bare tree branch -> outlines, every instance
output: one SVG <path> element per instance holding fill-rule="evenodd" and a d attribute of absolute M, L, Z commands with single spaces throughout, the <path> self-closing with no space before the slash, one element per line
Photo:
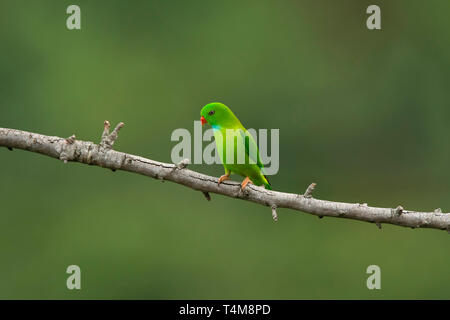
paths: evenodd
<path fill-rule="evenodd" d="M 399 206 L 395 208 L 387 208 L 371 207 L 366 204 L 336 202 L 316 199 L 312 198 L 311 194 L 316 184 L 311 184 L 303 195 L 268 190 L 250 184 L 242 191 L 239 183 L 228 180 L 218 185 L 218 179 L 187 169 L 189 161 L 185 160 L 178 164 L 171 164 L 159 162 L 138 156 L 116 151 L 112 149 L 117 138 L 118 132 L 125 124 L 119 123 L 112 133 L 109 133 L 110 125 L 106 120 L 101 140 L 98 145 L 92 142 L 77 140 L 74 135 L 68 138 L 49 136 L 12 129 L 0 128 L 0 145 L 9 149 L 17 148 L 46 155 L 67 162 L 74 161 L 116 170 L 122 170 L 137 173 L 163 181 L 168 180 L 202 192 L 209 201 L 210 199 L 209 192 L 250 201 L 270 207 L 272 211 L 272 216 L 275 221 L 278 219 L 277 208 L 288 208 L 316 215 L 320 218 L 324 216 L 345 218 L 375 223 L 380 229 L 382 223 L 414 228 L 430 228 L 450 231 L 450 214 L 437 209 L 432 212 L 418 212 L 406 210 Z"/>

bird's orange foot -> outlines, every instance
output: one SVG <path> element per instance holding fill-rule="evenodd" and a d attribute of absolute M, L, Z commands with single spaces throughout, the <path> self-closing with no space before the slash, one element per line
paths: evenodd
<path fill-rule="evenodd" d="M 243 191 L 245 187 L 246 187 L 248 183 L 252 183 L 253 185 L 253 183 L 250 179 L 249 177 L 246 177 L 241 184 L 241 190 Z"/>
<path fill-rule="evenodd" d="M 218 185 L 220 185 L 223 181 L 231 179 L 230 178 L 230 174 L 224 174 L 226 175 L 222 175 L 219 179 L 218 181 Z"/>

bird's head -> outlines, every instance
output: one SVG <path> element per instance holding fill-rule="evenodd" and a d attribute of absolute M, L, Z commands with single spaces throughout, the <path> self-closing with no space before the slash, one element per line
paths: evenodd
<path fill-rule="evenodd" d="M 224 104 L 217 102 L 213 102 L 215 103 L 210 103 L 204 106 L 201 111 L 201 118 L 200 118 L 202 125 L 207 123 L 213 126 L 225 126 L 229 123 L 234 122 L 236 118 L 229 108 Z"/>

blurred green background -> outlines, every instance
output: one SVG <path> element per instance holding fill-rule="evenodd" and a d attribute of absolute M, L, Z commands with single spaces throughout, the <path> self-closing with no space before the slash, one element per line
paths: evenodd
<path fill-rule="evenodd" d="M 115 149 L 170 163 L 171 132 L 178 127 L 191 130 L 203 104 L 218 100 L 230 106 L 247 128 L 280 128 L 280 173 L 270 178 L 275 190 L 300 193 L 313 181 L 318 183 L 316 198 L 390 207 L 399 205 L 418 210 L 450 209 L 450 124 L 450 38 L 449 1 L 376 1 L 381 8 L 382 30 L 372 32 L 366 28 L 366 8 L 375 1 L 83 1 L 5 1 L 0 3 L 0 126 L 65 137 L 75 133 L 79 139 L 99 142 L 103 121 L 125 122 Z M 450 298 L 450 237 L 445 231 L 408 229 L 384 224 L 381 232 L 374 224 L 330 218 L 323 219 L 290 210 L 279 210 L 279 223 L 273 223 L 269 208 L 212 194 L 212 202 L 205 201 L 203 194 L 172 183 L 163 183 L 141 176 L 73 163 L 65 165 L 53 159 L 24 151 L 0 149 L 0 298 L 215 299 L 332 299 Z M 65 268 L 73 263 L 82 267 L 82 290 L 67 290 Z M 66 6 L 75 3 L 81 7 L 82 30 L 66 30 Z M 381 290 L 366 289 L 366 267 L 372 264 L 381 266 Z M 191 169 L 218 176 L 224 171 L 220 165 L 191 165 Z"/>

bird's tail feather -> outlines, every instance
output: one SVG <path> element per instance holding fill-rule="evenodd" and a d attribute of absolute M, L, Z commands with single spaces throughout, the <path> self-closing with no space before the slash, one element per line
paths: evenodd
<path fill-rule="evenodd" d="M 265 180 L 265 181 L 264 185 L 265 189 L 272 190 L 270 182 L 267 177 L 268 176 L 263 175 L 263 176 Z"/>

